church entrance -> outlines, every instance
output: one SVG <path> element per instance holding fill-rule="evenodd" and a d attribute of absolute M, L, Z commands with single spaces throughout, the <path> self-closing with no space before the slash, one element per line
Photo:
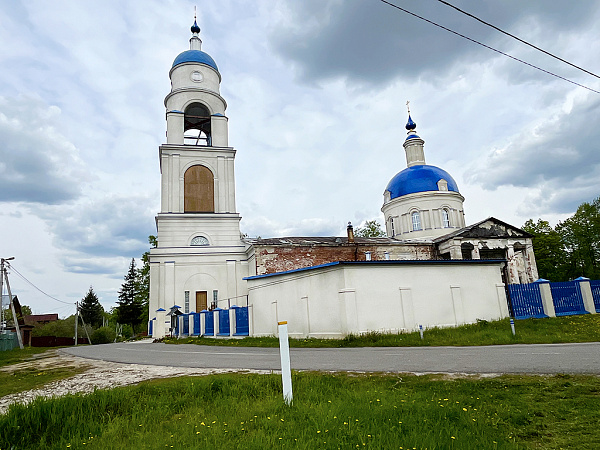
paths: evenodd
<path fill-rule="evenodd" d="M 201 312 L 199 311 L 207 310 L 207 291 L 196 291 L 196 312 Z"/>

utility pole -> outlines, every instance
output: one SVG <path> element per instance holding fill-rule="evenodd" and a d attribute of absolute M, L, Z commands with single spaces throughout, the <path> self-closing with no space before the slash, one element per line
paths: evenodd
<path fill-rule="evenodd" d="M 5 265 L 10 265 L 6 261 L 14 260 L 14 256 L 9 258 L 0 258 L 0 276 L 3 276 L 6 282 L 9 298 L 12 314 L 20 349 L 24 348 L 18 320 L 15 309 L 7 272 Z"/>
<path fill-rule="evenodd" d="M 73 345 L 77 346 L 78 340 L 78 315 L 79 311 L 78 300 L 76 303 L 76 312 L 75 317 L 76 315 L 75 322 L 75 344 Z"/>

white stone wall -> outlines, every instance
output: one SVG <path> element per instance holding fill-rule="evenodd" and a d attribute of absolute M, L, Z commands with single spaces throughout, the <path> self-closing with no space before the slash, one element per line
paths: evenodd
<path fill-rule="evenodd" d="M 252 308 L 252 322 L 253 336 L 275 335 L 278 321 L 287 321 L 290 335 L 294 337 L 341 337 L 350 333 L 415 331 L 420 324 L 427 328 L 439 326 L 444 327 L 476 322 L 477 319 L 494 320 L 509 316 L 499 263 L 466 263 L 454 262 L 449 264 L 439 263 L 388 264 L 376 263 L 346 264 L 248 280 L 249 301 Z"/>

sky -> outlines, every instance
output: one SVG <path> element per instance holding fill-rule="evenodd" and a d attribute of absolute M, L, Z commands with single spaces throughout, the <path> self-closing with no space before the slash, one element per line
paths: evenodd
<path fill-rule="evenodd" d="M 228 102 L 229 144 L 236 148 L 236 201 L 243 233 L 261 237 L 342 235 L 349 220 L 356 226 L 374 218 L 382 222 L 383 193 L 389 180 L 406 165 L 403 147 L 408 100 L 419 135 L 425 140 L 426 163 L 442 167 L 454 177 L 464 198 L 467 224 L 492 216 L 520 227 L 528 218 L 548 220 L 553 225 L 570 216 L 582 202 L 594 200 L 600 192 L 600 95 L 549 75 L 466 40 L 376 0 L 176 0 L 80 1 L 4 0 L 0 2 L 0 246 L 0 257 L 15 257 L 9 277 L 13 293 L 36 313 L 71 314 L 91 285 L 106 309 L 114 306 L 129 263 L 149 248 L 147 237 L 156 232 L 154 218 L 159 211 L 160 181 L 158 146 L 165 141 L 166 121 L 163 101 L 170 88 L 168 74 L 175 56 L 188 49 L 195 5 L 205 51 L 215 59 L 222 77 L 221 94 Z M 551 0 L 453 0 L 452 4 L 593 73 L 600 73 L 599 1 L 568 2 Z M 533 49 L 435 0 L 392 0 L 397 5 L 494 48 L 593 89 L 600 90 L 600 80 Z"/>

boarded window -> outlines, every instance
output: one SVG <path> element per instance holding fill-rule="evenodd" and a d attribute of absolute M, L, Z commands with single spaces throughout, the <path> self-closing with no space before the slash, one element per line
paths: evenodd
<path fill-rule="evenodd" d="M 184 212 L 214 212 L 214 178 L 212 172 L 204 166 L 196 165 L 187 169 L 184 176 Z"/>

